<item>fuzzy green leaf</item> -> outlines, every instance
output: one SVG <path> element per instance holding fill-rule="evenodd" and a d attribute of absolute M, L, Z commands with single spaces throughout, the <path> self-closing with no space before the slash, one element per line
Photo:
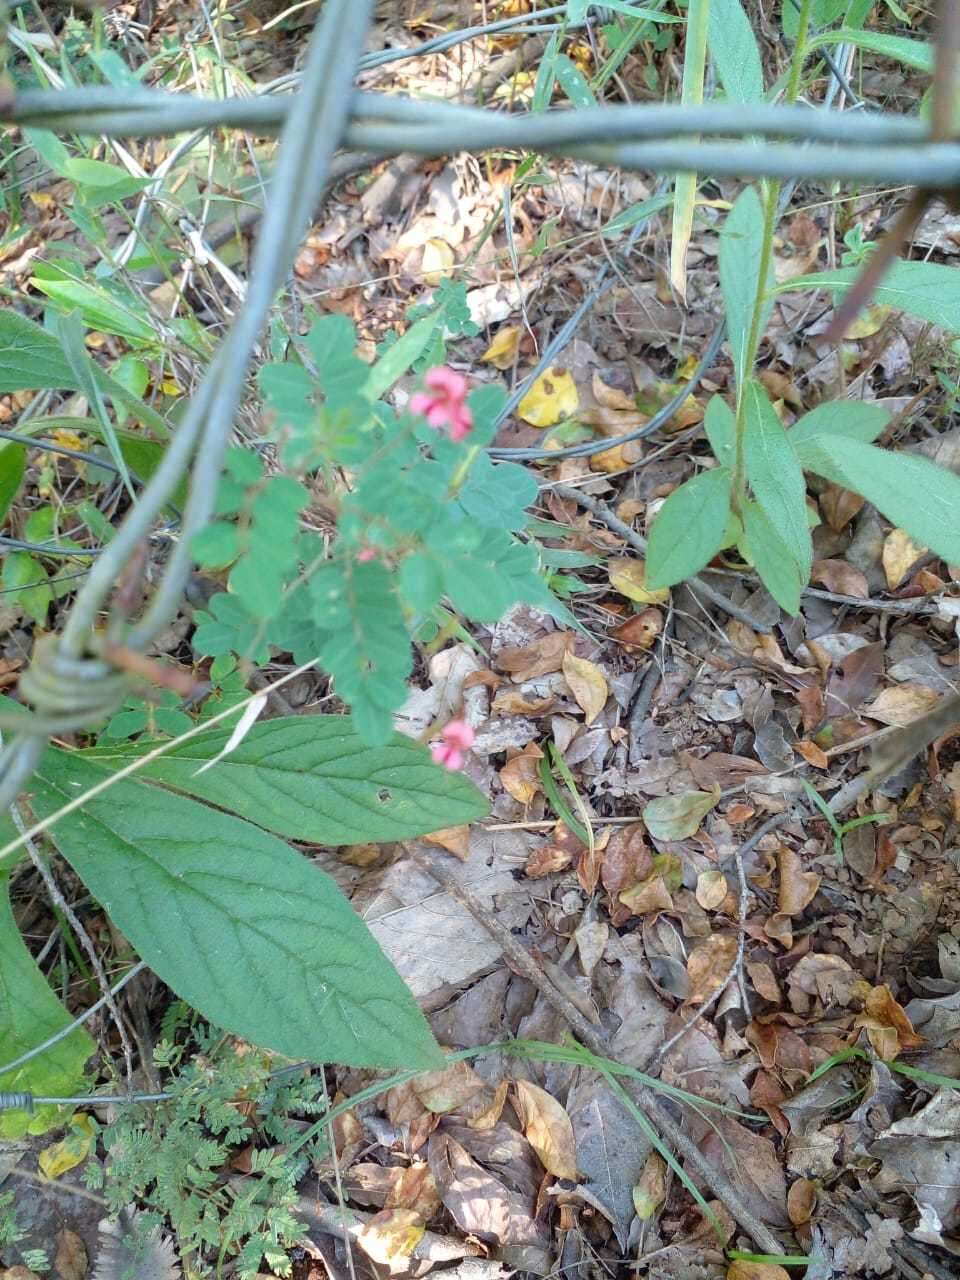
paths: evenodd
<path fill-rule="evenodd" d="M 755 35 L 740 0 L 711 0 L 708 22 L 708 48 L 721 82 L 728 98 L 737 103 L 759 102 L 763 95 L 763 79 L 760 55 Z"/>
<path fill-rule="evenodd" d="M 729 517 L 731 477 L 725 467 L 701 473 L 672 492 L 656 515 L 649 536 L 646 565 L 646 586 L 654 589 L 679 583 L 699 572 L 721 548 Z"/>
<path fill-rule="evenodd" d="M 224 748 L 231 730 L 212 730 L 197 736 L 143 766 L 140 775 L 212 803 L 286 837 L 326 845 L 401 840 L 475 820 L 487 812 L 488 805 L 476 787 L 464 776 L 437 769 L 424 746 L 395 733 L 381 747 L 371 748 L 360 739 L 349 716 L 320 715 L 279 718 L 254 725 L 240 745 L 210 769 L 198 775 L 197 770 Z M 118 763 L 147 752 L 153 744 L 93 749 L 84 755 L 99 761 Z"/>
<path fill-rule="evenodd" d="M 749 339 L 753 314 L 758 292 L 764 219 L 760 198 L 753 187 L 747 187 L 738 198 L 726 219 L 720 234 L 719 265 L 720 284 L 727 314 L 727 330 L 733 354 L 737 385 L 741 393 L 750 371 L 747 367 Z M 770 264 L 759 329 L 762 334 L 772 308 L 773 268 Z"/>
<path fill-rule="evenodd" d="M 804 450 L 807 444 L 819 445 L 828 442 L 831 437 L 839 436 L 870 443 L 883 431 L 889 420 L 889 413 L 880 406 L 858 400 L 837 400 L 824 403 L 802 416 L 789 431 L 788 438 L 802 466 L 807 467 Z"/>
<path fill-rule="evenodd" d="M 799 609 L 802 589 L 808 579 L 801 576 L 799 565 L 767 516 L 757 503 L 749 501 L 742 504 L 741 511 L 743 530 L 743 550 L 756 569 L 764 585 L 776 602 L 794 617 Z"/>
<path fill-rule="evenodd" d="M 804 582 L 809 578 L 812 561 L 812 544 L 807 516 L 806 487 L 802 469 L 784 428 L 762 386 L 752 379 L 746 383 L 744 395 L 744 449 L 747 478 L 757 501 L 797 565 Z"/>
<path fill-rule="evenodd" d="M 960 282 L 954 267 L 931 262 L 897 260 L 890 267 L 874 291 L 873 301 L 908 313 L 954 333 L 960 333 Z M 849 267 L 802 276 L 778 286 L 778 292 L 796 288 L 830 288 L 841 299 L 860 273 L 861 267 Z"/>
<path fill-rule="evenodd" d="M 891 521 L 951 564 L 960 563 L 960 477 L 921 456 L 887 450 L 849 438 L 837 436 L 816 443 L 810 442 L 804 448 L 805 466 L 837 484 L 861 494 L 871 502 Z"/>
<path fill-rule="evenodd" d="M 122 781 L 53 825 L 52 836 L 61 852 L 143 958 L 163 981 L 216 1025 L 290 1057 L 374 1067 L 437 1067 L 444 1062 L 419 1008 L 373 938 L 331 879 L 282 841 L 247 822 L 140 782 Z M 33 810 L 42 818 L 105 778 L 104 770 L 91 761 L 48 750 L 31 784 Z"/>

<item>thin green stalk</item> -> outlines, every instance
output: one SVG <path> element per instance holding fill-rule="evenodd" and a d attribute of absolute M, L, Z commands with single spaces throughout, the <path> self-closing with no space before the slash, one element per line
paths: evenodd
<path fill-rule="evenodd" d="M 772 257 L 778 207 L 782 182 L 771 180 L 765 184 L 766 192 L 763 229 L 757 285 L 744 364 L 745 372 L 753 369 L 762 334 L 763 312 Z M 785 97 L 788 105 L 795 104 L 799 92 L 813 0 L 801 0 L 797 36 Z M 745 433 L 743 384 L 737 387 L 735 458 L 732 497 L 733 510 L 738 511 L 746 490 L 744 440 Z"/>

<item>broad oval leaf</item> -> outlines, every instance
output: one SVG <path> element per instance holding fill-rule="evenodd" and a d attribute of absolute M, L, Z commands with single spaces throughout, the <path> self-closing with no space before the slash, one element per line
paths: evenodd
<path fill-rule="evenodd" d="M 651 588 L 671 586 L 692 576 L 705 566 L 722 547 L 729 517 L 731 476 L 726 468 L 717 468 L 701 474 L 686 482 L 671 493 L 657 514 L 649 535 L 646 565 L 646 585 Z"/>
<path fill-rule="evenodd" d="M 438 769 L 422 746 L 396 733 L 381 747 L 368 747 L 353 730 L 350 716 L 285 717 L 258 723 L 230 755 L 199 776 L 196 771 L 220 752 L 230 737 L 229 727 L 200 734 L 143 766 L 139 775 L 204 799 L 281 835 L 295 839 L 331 845 L 404 839 L 471 821 L 487 813 L 488 805 L 480 791 L 464 776 Z M 155 743 L 95 749 L 83 755 L 99 762 L 126 760 L 147 753 Z"/>
<path fill-rule="evenodd" d="M 716 458 L 723 466 L 732 467 L 735 460 L 736 436 L 736 421 L 733 412 L 720 395 L 714 395 L 707 404 L 704 420 L 704 427 L 708 440 Z"/>
<path fill-rule="evenodd" d="M 836 436 L 803 446 L 804 460 L 809 469 L 846 488 L 861 494 L 871 502 L 895 525 L 906 530 L 912 537 L 952 564 L 960 563 L 960 477 L 921 456 L 887 450 L 849 438 Z"/>
<path fill-rule="evenodd" d="M 444 1060 L 413 997 L 331 878 L 277 838 L 244 821 L 142 783 L 124 780 L 57 822 L 50 831 L 57 846 L 148 965 L 182 998 L 221 1028 L 292 1057 L 362 1066 L 434 1068 Z M 103 769 L 87 759 L 53 750 L 46 753 L 31 783 L 33 810 L 43 818 L 104 778 Z"/>
<path fill-rule="evenodd" d="M 738 198 L 726 219 L 720 234 L 719 269 L 721 288 L 727 315 L 727 330 L 733 354 L 738 394 L 742 394 L 748 374 L 749 338 L 754 309 L 758 298 L 760 264 L 762 259 L 763 226 L 764 220 L 760 199 L 754 187 L 747 187 Z M 758 332 L 763 332 L 772 307 L 773 269 L 771 262 L 765 287 Z"/>
<path fill-rule="evenodd" d="M 797 564 L 804 583 L 809 577 L 812 561 L 812 544 L 807 515 L 805 482 L 802 469 L 785 430 L 763 388 L 754 380 L 748 380 L 744 394 L 744 451 L 747 478 L 760 507 Z"/>

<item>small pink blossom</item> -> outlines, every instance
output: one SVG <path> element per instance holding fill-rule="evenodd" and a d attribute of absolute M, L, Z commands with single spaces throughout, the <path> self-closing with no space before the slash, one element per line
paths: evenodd
<path fill-rule="evenodd" d="M 433 761 L 451 771 L 457 771 L 463 767 L 466 752 L 473 744 L 475 736 L 472 727 L 463 719 L 456 719 L 449 722 L 442 731 L 441 736 L 443 741 L 434 745 L 431 749 Z"/>
<path fill-rule="evenodd" d="M 429 426 L 435 429 L 447 428 L 451 439 L 459 442 L 466 438 L 473 426 L 472 414 L 466 403 L 467 382 L 463 375 L 446 366 L 438 366 L 425 373 L 424 382 L 429 391 L 415 393 L 410 399 L 409 406 L 411 413 L 424 415 Z"/>
<path fill-rule="evenodd" d="M 361 549 L 357 554 L 356 558 L 358 563 L 366 563 L 377 559 L 378 555 L 377 549 L 373 547 L 368 546 Z"/>

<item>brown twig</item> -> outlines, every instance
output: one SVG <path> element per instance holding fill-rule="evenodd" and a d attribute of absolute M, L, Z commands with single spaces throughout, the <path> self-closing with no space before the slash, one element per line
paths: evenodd
<path fill-rule="evenodd" d="M 432 877 L 474 916 L 502 947 L 506 956 L 522 975 L 530 980 L 548 1003 L 567 1022 L 584 1045 L 599 1057 L 608 1057 L 608 1039 L 559 991 L 513 935 L 446 869 L 446 855 L 409 842 L 406 846 L 415 864 Z M 782 1253 L 781 1244 L 773 1234 L 745 1205 L 740 1194 L 725 1173 L 708 1162 L 693 1141 L 663 1108 L 656 1105 L 631 1082 L 624 1080 L 623 1084 L 635 1104 L 648 1120 L 674 1147 L 760 1248 L 767 1253 Z"/>

